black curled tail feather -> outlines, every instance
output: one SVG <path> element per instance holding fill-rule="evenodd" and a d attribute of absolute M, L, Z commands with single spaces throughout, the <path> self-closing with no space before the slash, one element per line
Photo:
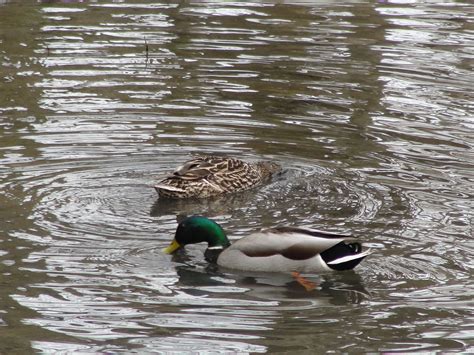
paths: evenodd
<path fill-rule="evenodd" d="M 341 242 L 337 244 L 321 253 L 320 254 L 325 263 L 332 269 L 339 271 L 352 269 L 358 265 L 367 255 L 367 253 L 362 253 L 362 245 L 357 242 L 349 243 Z M 341 259 L 352 256 L 353 257 L 341 262 L 337 262 L 338 259 Z"/>

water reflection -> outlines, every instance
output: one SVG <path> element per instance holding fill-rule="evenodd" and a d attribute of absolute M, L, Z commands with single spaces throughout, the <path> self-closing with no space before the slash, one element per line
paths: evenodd
<path fill-rule="evenodd" d="M 224 347 L 233 346 L 262 348 L 252 344 L 252 340 L 261 338 L 260 332 L 278 329 L 283 312 L 307 312 L 332 305 L 341 306 L 351 303 L 361 303 L 369 297 L 361 283 L 361 278 L 355 273 L 316 277 L 314 281 L 318 282 L 318 289 L 309 293 L 287 275 L 269 274 L 227 273 L 198 264 L 185 265 L 196 258 L 181 254 L 176 268 L 177 274 L 173 275 L 174 268 L 158 270 L 154 266 L 167 264 L 157 261 L 156 255 L 148 259 L 144 251 L 135 257 L 127 258 L 128 264 L 116 265 L 111 261 L 105 262 L 95 270 L 87 270 L 79 264 L 90 265 L 91 260 L 80 256 L 76 250 L 72 259 L 70 251 L 62 248 L 63 257 L 59 260 L 57 251 L 51 251 L 48 274 L 57 280 L 48 284 L 49 294 L 40 293 L 14 297 L 18 302 L 35 310 L 42 316 L 31 319 L 26 322 L 79 338 L 103 340 L 142 338 L 152 329 L 162 330 L 164 336 L 171 330 L 177 331 L 176 336 L 195 341 L 197 345 L 212 333 L 215 338 L 212 343 L 222 339 Z M 229 334 L 237 334 L 230 338 L 238 339 L 243 342 L 228 342 Z M 166 350 L 166 337 L 160 338 L 164 340 L 158 350 Z M 52 264 L 52 258 L 58 258 L 57 267 Z M 101 265 L 97 258 L 93 263 Z M 137 278 L 140 274 L 141 283 Z"/>
<path fill-rule="evenodd" d="M 0 325 L 8 334 L 0 352 L 16 349 L 41 351 L 92 352 L 146 351 L 289 352 L 472 351 L 472 277 L 474 246 L 471 241 L 473 214 L 472 96 L 471 3 L 352 2 L 299 4 L 221 3 L 162 4 L 148 1 L 98 3 L 47 1 L 1 3 L 0 47 L 0 200 L 2 243 L 1 259 L 4 308 L 0 307 Z M 287 275 L 255 275 L 214 268 L 203 261 L 201 246 L 192 247 L 174 259 L 160 252 L 174 234 L 177 219 L 197 212 L 218 220 L 234 240 L 262 228 L 278 225 L 302 225 L 358 235 L 377 251 L 353 273 L 310 276 L 319 287 L 308 293 Z M 250 160 L 266 158 L 282 163 L 286 172 L 266 185 L 241 194 L 206 200 L 174 201 L 158 200 L 152 185 L 163 175 L 196 153 L 222 153 Z"/>

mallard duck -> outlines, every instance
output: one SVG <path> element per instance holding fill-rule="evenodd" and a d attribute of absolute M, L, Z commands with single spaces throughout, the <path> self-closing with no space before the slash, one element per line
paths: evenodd
<path fill-rule="evenodd" d="M 210 219 L 200 216 L 193 216 L 184 220 L 178 225 L 174 239 L 168 247 L 162 250 L 166 253 L 171 254 L 185 245 L 203 242 L 208 242 L 208 247 L 204 254 L 207 261 L 227 268 L 245 271 L 267 272 L 312 273 L 347 270 L 352 269 L 356 266 L 369 254 L 370 250 L 363 251 L 360 243 L 352 240 L 355 238 L 348 236 L 328 233 L 306 228 L 286 227 L 279 227 L 260 231 L 243 238 L 231 244 L 221 226 Z"/>
<path fill-rule="evenodd" d="M 185 198 L 196 197 L 200 198 L 235 192 L 251 188 L 263 182 L 271 177 L 275 173 L 281 170 L 280 165 L 267 161 L 262 161 L 254 163 L 249 163 L 238 159 L 225 157 L 211 156 L 199 156 L 185 163 L 176 169 L 173 173 L 162 180 L 154 187 L 160 196 L 170 198 Z"/>

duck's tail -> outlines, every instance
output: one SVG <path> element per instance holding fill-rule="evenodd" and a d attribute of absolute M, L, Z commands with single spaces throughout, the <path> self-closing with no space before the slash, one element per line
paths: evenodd
<path fill-rule="evenodd" d="M 339 271 L 352 269 L 358 265 L 363 259 L 371 253 L 370 249 L 362 251 L 362 246 L 359 242 L 349 243 L 341 242 L 326 250 L 320 254 L 322 258 L 328 266 L 332 269 Z"/>
<path fill-rule="evenodd" d="M 160 190 L 168 191 L 173 192 L 185 192 L 185 190 L 180 188 L 164 184 L 157 184 L 153 186 L 155 188 L 157 192 L 160 192 Z"/>

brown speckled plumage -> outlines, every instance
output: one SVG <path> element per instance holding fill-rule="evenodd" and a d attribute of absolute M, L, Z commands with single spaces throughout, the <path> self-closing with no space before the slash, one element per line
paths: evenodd
<path fill-rule="evenodd" d="M 159 182 L 155 187 L 161 197 L 174 198 L 187 198 L 196 197 L 200 198 L 235 192 L 245 190 L 255 186 L 269 179 L 275 173 L 282 169 L 278 164 L 267 161 L 262 161 L 254 163 L 249 163 L 238 159 L 232 158 L 213 156 L 199 156 L 185 163 L 176 169 L 176 171 Z"/>

